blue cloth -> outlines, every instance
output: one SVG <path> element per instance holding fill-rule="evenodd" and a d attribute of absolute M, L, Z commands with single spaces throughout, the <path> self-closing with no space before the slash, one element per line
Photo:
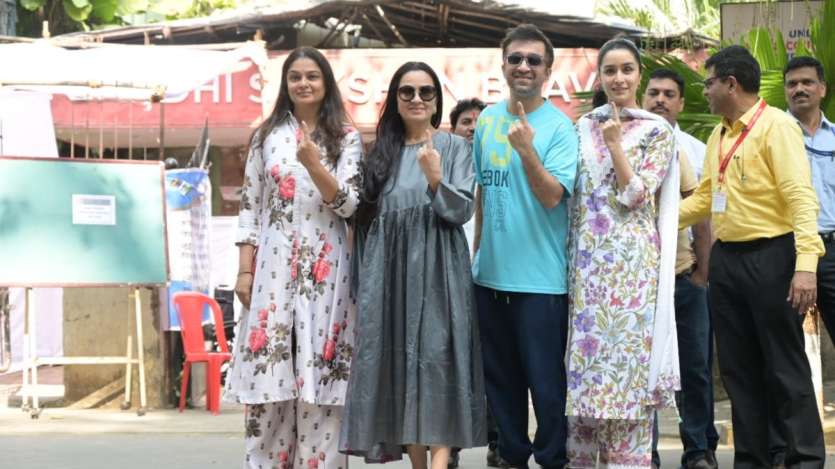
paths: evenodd
<path fill-rule="evenodd" d="M 482 190 L 483 219 L 479 249 L 473 260 L 473 277 L 476 284 L 501 291 L 552 294 L 567 294 L 567 239 L 568 217 L 566 200 L 573 190 L 577 167 L 578 149 L 578 138 L 572 123 L 563 113 L 547 101 L 526 117 L 535 131 L 533 145 L 545 169 L 559 181 L 565 190 L 562 201 L 555 207 L 547 210 L 535 196 L 530 186 L 520 158 L 507 139 L 508 128 L 519 119 L 507 111 L 508 101 L 502 101 L 486 108 L 480 115 L 474 137 L 473 153 L 476 179 Z"/>
<path fill-rule="evenodd" d="M 169 209 L 176 210 L 188 209 L 194 203 L 195 199 L 204 194 L 201 190 L 201 185 L 204 179 L 209 178 L 207 170 L 196 168 L 187 168 L 185 169 L 170 170 L 165 172 L 166 184 L 166 202 Z"/>
<path fill-rule="evenodd" d="M 801 125 L 807 153 L 810 162 L 813 184 L 819 200 L 820 209 L 818 223 L 820 232 L 828 232 L 835 231 L 835 126 L 821 113 L 821 124 L 814 136 L 809 135 L 806 129 Z"/>
<path fill-rule="evenodd" d="M 487 399 L 499 430 L 498 454 L 513 467 L 526 467 L 531 454 L 542 468 L 563 468 L 568 462 L 566 443 L 567 434 L 566 403 L 566 374 L 564 358 L 568 331 L 568 306 L 567 295 L 507 293 L 476 286 L 475 294 L 479 318 L 479 327 L 484 368 Z M 528 393 L 529 389 L 537 423 L 537 429 L 532 443 L 528 433 Z"/>

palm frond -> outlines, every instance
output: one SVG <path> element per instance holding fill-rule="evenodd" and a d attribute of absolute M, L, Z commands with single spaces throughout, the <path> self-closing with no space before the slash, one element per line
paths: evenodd
<path fill-rule="evenodd" d="M 775 69 L 763 70 L 761 76 L 759 96 L 763 98 L 769 105 L 783 109 L 787 109 L 787 103 L 785 98 L 785 94 L 783 76 L 783 68 Z"/>
<path fill-rule="evenodd" d="M 782 34 L 779 30 L 771 30 L 765 27 L 757 27 L 750 30 L 742 39 L 742 45 L 745 46 L 758 61 L 762 70 L 771 69 L 783 69 L 788 61 Z"/>
<path fill-rule="evenodd" d="M 677 120 L 682 130 L 692 135 L 703 142 L 706 142 L 710 135 L 721 120 L 719 116 L 707 113 L 685 112 L 680 113 Z"/>

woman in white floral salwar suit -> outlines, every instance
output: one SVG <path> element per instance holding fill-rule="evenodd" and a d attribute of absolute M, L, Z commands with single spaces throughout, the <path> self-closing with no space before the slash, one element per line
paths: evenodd
<path fill-rule="evenodd" d="M 224 395 L 227 400 L 245 404 L 246 450 L 244 468 L 265 468 L 347 469 L 347 457 L 337 451 L 339 430 L 354 344 L 355 303 L 350 291 L 350 247 L 346 220 L 356 209 L 362 147 L 359 132 L 346 126 L 348 119 L 331 68 L 321 52 L 304 46 L 291 52 L 283 65 L 281 86 L 274 111 L 253 135 L 247 160 L 241 202 L 237 243 L 241 250 L 236 292 L 245 308 L 239 323 Z"/>
<path fill-rule="evenodd" d="M 617 38 L 604 43 L 598 54 L 598 73 L 609 102 L 578 119 L 580 158 L 571 212 L 569 345 L 567 351 L 567 409 L 569 432 L 567 443 L 570 469 L 651 469 L 652 431 L 656 409 L 675 407 L 675 391 L 680 388 L 674 307 L 674 269 L 678 219 L 679 179 L 673 130 L 662 117 L 639 109 L 636 98 L 641 76 L 641 56 L 635 45 L 625 38 Z"/>

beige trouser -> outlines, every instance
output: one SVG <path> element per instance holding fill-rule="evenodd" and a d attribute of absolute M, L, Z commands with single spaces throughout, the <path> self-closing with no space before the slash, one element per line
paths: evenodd
<path fill-rule="evenodd" d="M 243 465 L 243 469 L 347 469 L 347 456 L 338 452 L 338 440 L 343 406 L 321 406 L 294 400 L 271 403 L 248 405 L 245 416 L 246 428 L 246 457 Z"/>

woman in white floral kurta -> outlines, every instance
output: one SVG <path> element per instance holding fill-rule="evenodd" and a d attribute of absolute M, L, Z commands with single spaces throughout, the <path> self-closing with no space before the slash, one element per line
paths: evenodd
<path fill-rule="evenodd" d="M 346 469 L 348 459 L 337 452 L 337 442 L 354 341 L 355 302 L 350 293 L 350 247 L 346 220 L 356 209 L 362 146 L 358 131 L 344 127 L 347 118 L 332 72 L 325 58 L 313 48 L 294 49 L 285 62 L 275 111 L 254 134 L 246 165 L 239 218 L 240 265 L 236 291 L 246 309 L 241 317 L 226 385 L 226 399 L 246 404 L 246 468 L 269 468 Z"/>
<path fill-rule="evenodd" d="M 674 391 L 678 386 L 678 364 L 671 285 L 676 238 L 678 182 L 674 157 L 675 141 L 671 127 L 660 117 L 637 108 L 636 94 L 640 79 L 640 58 L 636 47 L 623 38 L 607 42 L 600 50 L 598 66 L 603 87 L 611 102 L 578 119 L 581 146 L 578 175 L 571 208 L 570 279 L 570 336 L 567 354 L 567 414 L 569 418 L 568 454 L 571 468 L 593 468 L 598 464 L 610 468 L 650 468 L 652 429 L 655 408 L 674 405 Z"/>

